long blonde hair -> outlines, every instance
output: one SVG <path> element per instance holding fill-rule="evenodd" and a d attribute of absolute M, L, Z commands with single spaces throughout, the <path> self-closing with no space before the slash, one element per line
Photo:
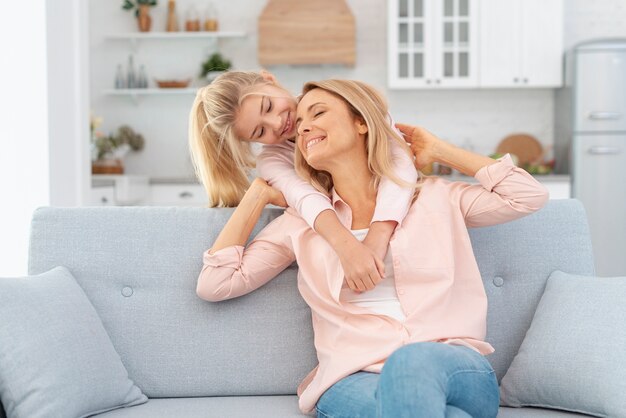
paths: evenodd
<path fill-rule="evenodd" d="M 395 141 L 412 157 L 410 150 L 403 138 L 391 127 L 387 104 L 383 97 L 372 87 L 360 81 L 331 79 L 317 82 L 309 82 L 304 85 L 302 95 L 316 88 L 324 90 L 343 100 L 353 115 L 364 120 L 368 128 L 367 137 L 365 143 L 368 159 L 368 167 L 373 176 L 374 187 L 378 187 L 381 177 L 385 177 L 404 187 L 419 189 L 420 182 L 415 184 L 404 181 L 395 174 L 388 137 Z M 325 194 L 329 194 L 333 186 L 332 178 L 329 172 L 317 170 L 308 164 L 298 147 L 296 147 L 295 158 L 295 168 L 299 175 L 308 181 L 317 189 Z"/>
<path fill-rule="evenodd" d="M 238 205 L 250 184 L 248 176 L 249 170 L 255 167 L 255 159 L 250 143 L 239 139 L 234 131 L 235 117 L 243 99 L 247 95 L 256 87 L 269 83 L 258 72 L 231 71 L 218 76 L 211 84 L 199 89 L 189 115 L 189 149 L 196 176 L 203 185 L 208 195 L 210 206 L 231 207 Z"/>

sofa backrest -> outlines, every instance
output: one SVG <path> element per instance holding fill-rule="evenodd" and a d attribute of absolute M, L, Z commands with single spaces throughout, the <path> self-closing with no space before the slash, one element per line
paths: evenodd
<path fill-rule="evenodd" d="M 202 266 L 202 254 L 213 242 L 232 213 L 232 209 L 157 207 L 58 208 L 47 207 L 36 210 L 32 219 L 29 264 L 29 274 L 37 274 L 60 264 L 70 269 L 98 312 L 131 378 L 150 397 L 176 397 L 277 394 L 294 394 L 298 384 L 317 363 L 311 326 L 310 311 L 299 295 L 296 280 L 297 268 L 294 264 L 269 283 L 251 294 L 229 301 L 214 303 L 201 300 L 195 295 L 196 281 Z M 579 201 L 552 201 L 540 212 L 508 224 L 469 231 L 489 299 L 488 340 L 497 350 L 489 358 L 501 379 L 521 343 L 549 274 L 556 269 L 579 274 L 593 274 L 593 262 L 585 214 Z M 266 209 L 253 234 L 282 213 L 277 209 Z"/>

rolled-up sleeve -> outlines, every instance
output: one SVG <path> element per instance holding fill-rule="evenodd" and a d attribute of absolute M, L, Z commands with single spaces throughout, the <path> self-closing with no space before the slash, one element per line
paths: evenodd
<path fill-rule="evenodd" d="M 283 194 L 288 204 L 297 211 L 313 230 L 316 217 L 324 210 L 334 210 L 329 197 L 321 193 L 305 180 L 298 176 L 294 168 L 294 157 L 292 145 L 287 144 L 265 146 L 257 158 L 257 169 L 260 176 Z"/>
<path fill-rule="evenodd" d="M 214 302 L 238 297 L 251 292 L 257 289 L 271 280 L 295 260 L 295 256 L 286 233 L 289 221 L 283 215 L 271 223 L 257 235 L 255 239 L 249 243 L 247 247 L 239 246 L 230 246 L 211 253 L 210 249 L 203 253 L 203 266 L 198 279 L 196 293 L 202 299 Z"/>
<path fill-rule="evenodd" d="M 394 221 L 401 223 L 407 214 L 415 191 L 415 188 L 405 187 L 400 185 L 388 178 L 383 177 L 380 182 L 377 197 L 375 211 L 371 222 L 382 221 Z M 393 170 L 395 175 L 406 182 L 412 184 L 416 183 L 418 176 L 412 156 L 393 138 L 388 138 L 393 166 Z M 390 122 L 392 127 L 395 129 L 393 122 Z"/>
<path fill-rule="evenodd" d="M 547 189 L 532 176 L 522 169 L 514 165 L 509 154 L 499 159 L 497 163 L 483 167 L 476 173 L 475 177 L 480 184 L 475 185 L 459 182 L 450 184 L 452 195 L 457 198 L 467 226 L 472 227 L 488 226 L 502 223 L 517 219 L 541 209 L 547 203 L 549 196 Z"/>

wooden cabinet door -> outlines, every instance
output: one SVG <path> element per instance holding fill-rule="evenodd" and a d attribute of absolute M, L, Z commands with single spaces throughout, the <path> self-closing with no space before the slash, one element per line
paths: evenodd
<path fill-rule="evenodd" d="M 434 40 L 433 81 L 436 87 L 478 87 L 478 81 L 478 0 L 441 0 L 434 2 Z"/>
<path fill-rule="evenodd" d="M 521 12 L 521 2 L 517 0 L 482 0 L 480 7 L 480 57 L 479 61 L 480 73 L 480 87 L 518 87 L 521 70 L 520 57 L 520 47 L 521 21 L 519 17 Z"/>
<path fill-rule="evenodd" d="M 562 84 L 563 30 L 563 0 L 481 0 L 480 11 L 480 87 L 558 87 Z"/>
<path fill-rule="evenodd" d="M 453 87 L 476 87 L 478 83 L 478 0 L 388 0 L 388 83 L 391 88 L 430 88 Z"/>
<path fill-rule="evenodd" d="M 388 83 L 391 88 L 407 88 L 428 87 L 427 80 L 432 79 L 432 49 L 434 43 L 432 25 L 432 10 L 433 2 L 428 0 L 388 0 Z"/>
<path fill-rule="evenodd" d="M 523 86 L 534 87 L 560 87 L 562 83 L 563 53 L 563 0 L 523 0 L 522 4 L 521 47 L 521 56 L 522 70 L 521 74 Z"/>

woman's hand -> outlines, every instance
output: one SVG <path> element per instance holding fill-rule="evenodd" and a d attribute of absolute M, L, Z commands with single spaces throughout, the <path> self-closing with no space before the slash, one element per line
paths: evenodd
<path fill-rule="evenodd" d="M 401 131 L 415 156 L 415 166 L 420 169 L 434 162 L 440 163 L 444 165 L 452 168 L 468 176 L 473 177 L 483 167 L 496 163 L 497 161 L 486 156 L 475 153 L 455 146 L 440 139 L 422 127 L 400 124 L 395 125 Z"/>
<path fill-rule="evenodd" d="M 409 143 L 412 151 L 415 156 L 415 164 L 417 169 L 420 170 L 432 163 L 437 161 L 440 146 L 446 143 L 425 129 L 419 126 L 414 126 L 397 123 L 395 125 L 401 132 L 404 135 L 405 141 Z"/>
<path fill-rule="evenodd" d="M 280 192 L 268 185 L 263 179 L 258 178 L 253 181 L 230 218 L 218 236 L 214 244 L 210 250 L 211 254 L 224 248 L 235 245 L 243 246 L 247 241 L 263 210 L 268 203 L 285 207 L 287 205 L 283 196 Z"/>
<path fill-rule="evenodd" d="M 288 206 L 283 194 L 279 191 L 268 184 L 264 179 L 260 178 L 256 178 L 252 183 L 246 194 L 250 193 L 263 195 L 266 200 L 270 204 L 281 207 L 286 207 Z"/>
<path fill-rule="evenodd" d="M 346 282 L 350 289 L 356 292 L 361 292 L 371 290 L 384 278 L 384 264 L 374 251 L 362 243 L 357 240 L 349 242 L 337 252 L 344 272 Z"/>

